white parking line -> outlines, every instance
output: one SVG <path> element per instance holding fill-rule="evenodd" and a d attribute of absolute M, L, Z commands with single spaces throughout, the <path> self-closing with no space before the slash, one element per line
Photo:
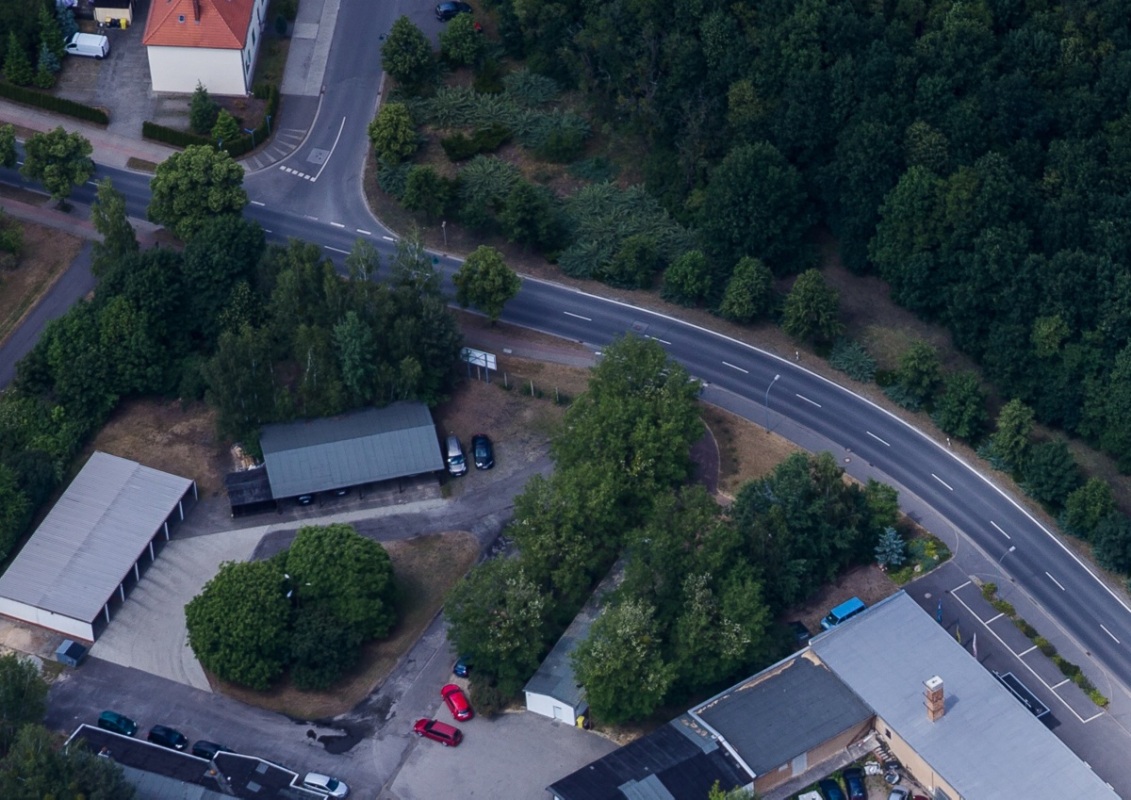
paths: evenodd
<path fill-rule="evenodd" d="M 722 364 L 733 369 L 741 372 L 745 374 L 749 374 L 749 370 L 740 367 L 725 361 L 723 361 Z"/>
<path fill-rule="evenodd" d="M 1113 634 L 1102 624 L 1100 624 L 1101 629 L 1118 644 L 1120 644 L 1120 640 Z"/>
<path fill-rule="evenodd" d="M 822 408 L 821 404 L 818 403 L 800 394 L 795 394 L 795 396 L 804 401 L 810 404 L 819 408 Z"/>
<path fill-rule="evenodd" d="M 991 521 L 990 524 L 1004 536 L 1011 541 L 1011 536 L 1007 533 L 999 526 L 995 522 Z"/>
<path fill-rule="evenodd" d="M 890 444 L 888 442 L 869 431 L 866 431 L 866 434 L 882 444 L 890 448 Z"/>
<path fill-rule="evenodd" d="M 930 475 L 937 481 L 949 490 L 953 492 L 953 488 L 939 477 L 933 473 Z"/>
<path fill-rule="evenodd" d="M 589 322 L 592 322 L 592 319 L 584 316 L 567 311 L 563 311 L 562 313 L 569 316 L 582 320 Z"/>
<path fill-rule="evenodd" d="M 1064 587 L 1048 572 L 1046 570 L 1046 574 L 1061 591 L 1065 591 Z"/>

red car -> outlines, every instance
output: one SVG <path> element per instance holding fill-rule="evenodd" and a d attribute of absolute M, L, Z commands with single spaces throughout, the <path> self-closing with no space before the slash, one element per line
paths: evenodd
<path fill-rule="evenodd" d="M 417 720 L 414 726 L 414 731 L 418 736 L 422 736 L 439 742 L 445 746 L 458 746 L 462 740 L 462 733 L 459 729 L 436 720 L 422 718 Z"/>
<path fill-rule="evenodd" d="M 451 713 L 454 719 L 458 721 L 465 722 L 473 718 L 474 713 L 466 696 L 462 689 L 458 686 L 454 684 L 447 684 L 441 690 L 441 694 Z"/>

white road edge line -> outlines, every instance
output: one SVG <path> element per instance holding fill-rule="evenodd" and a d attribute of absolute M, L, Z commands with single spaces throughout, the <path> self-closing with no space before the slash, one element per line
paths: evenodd
<path fill-rule="evenodd" d="M 940 478 L 935 474 L 931 472 L 931 476 L 937 481 L 949 490 L 953 492 L 953 487 L 952 487 Z"/>
<path fill-rule="evenodd" d="M 349 251 L 333 247 L 327 245 L 323 245 L 325 249 L 335 252 L 348 255 Z"/>
<path fill-rule="evenodd" d="M 876 435 L 869 431 L 866 431 L 866 434 L 887 447 L 892 446 L 888 442 Z"/>
<path fill-rule="evenodd" d="M 562 313 L 569 316 L 582 320 L 589 322 L 593 322 L 591 318 L 567 311 L 563 311 Z"/>
<path fill-rule="evenodd" d="M 330 225 L 334 227 L 344 229 L 345 225 L 341 223 L 335 222 L 330 222 Z"/>
<path fill-rule="evenodd" d="M 342 134 L 346 120 L 346 117 L 343 116 L 338 133 L 330 150 L 320 167 L 317 173 L 313 177 L 308 176 L 309 181 L 316 182 L 329 162 L 338 143 Z"/>
<path fill-rule="evenodd" d="M 993 521 L 991 519 L 990 523 L 996 530 L 1008 539 L 1011 540 L 1012 537 Z"/>
<path fill-rule="evenodd" d="M 1061 591 L 1065 591 L 1064 587 L 1047 571 L 1045 573 Z"/>
<path fill-rule="evenodd" d="M 743 368 L 730 363 L 726 361 L 723 361 L 722 364 L 733 369 L 741 372 L 745 374 L 749 374 L 749 370 Z"/>
<path fill-rule="evenodd" d="M 1118 644 L 1120 644 L 1120 640 L 1113 634 L 1102 624 L 1100 624 L 1101 629 Z"/>
<path fill-rule="evenodd" d="M 249 202 L 253 205 L 261 207 L 265 207 L 265 203 L 264 203 L 260 201 L 252 200 Z"/>
<path fill-rule="evenodd" d="M 822 409 L 822 405 L 800 394 L 795 394 L 795 396 L 802 400 L 815 406 Z"/>

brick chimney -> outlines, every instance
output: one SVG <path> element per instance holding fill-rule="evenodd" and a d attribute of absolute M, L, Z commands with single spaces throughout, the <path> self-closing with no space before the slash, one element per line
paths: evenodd
<path fill-rule="evenodd" d="M 944 716 L 945 712 L 945 700 L 943 680 L 938 676 L 933 676 L 924 682 L 925 688 L 925 697 L 928 719 L 933 722 L 938 720 Z"/>

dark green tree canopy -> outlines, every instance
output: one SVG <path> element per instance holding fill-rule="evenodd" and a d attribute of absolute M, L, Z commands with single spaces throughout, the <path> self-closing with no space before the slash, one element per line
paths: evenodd
<path fill-rule="evenodd" d="M 244 169 L 225 152 L 221 152 L 208 145 L 190 145 L 181 152 L 175 153 L 159 165 L 151 182 L 152 197 L 148 210 L 149 219 L 164 225 L 186 243 L 203 230 L 205 224 L 210 218 L 227 215 L 239 215 L 248 202 L 243 186 Z"/>
<path fill-rule="evenodd" d="M 480 246 L 469 255 L 453 279 L 456 289 L 456 300 L 463 307 L 474 306 L 482 310 L 493 324 L 498 319 L 506 305 L 521 289 L 521 279 L 505 262 L 499 250 L 486 246 Z"/>
<path fill-rule="evenodd" d="M 41 182 L 56 202 L 66 201 L 74 187 L 86 182 L 94 174 L 94 164 L 90 157 L 93 151 L 90 142 L 77 132 L 68 133 L 60 126 L 51 131 L 30 136 L 25 143 L 25 160 L 20 172 L 27 178 Z"/>

